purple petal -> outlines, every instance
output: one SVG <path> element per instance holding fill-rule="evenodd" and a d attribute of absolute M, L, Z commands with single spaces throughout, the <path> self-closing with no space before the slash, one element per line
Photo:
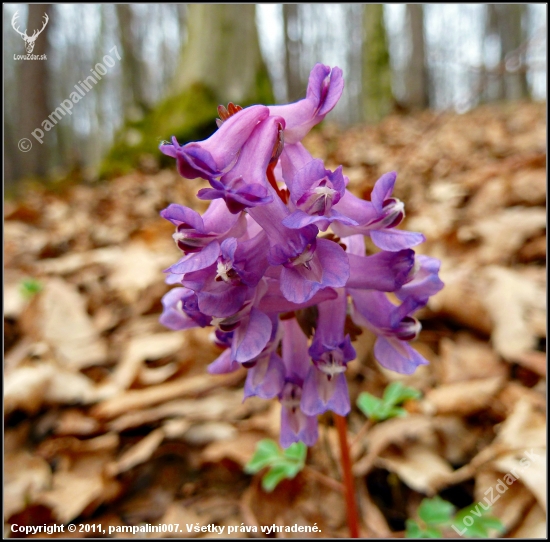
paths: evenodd
<path fill-rule="evenodd" d="M 371 195 L 371 201 L 378 213 L 382 213 L 383 205 L 384 201 L 390 197 L 393 191 L 396 180 L 397 172 L 390 172 L 381 176 L 376 182 Z"/>
<path fill-rule="evenodd" d="M 374 244 L 381 249 L 393 252 L 413 247 L 425 241 L 425 238 L 423 234 L 415 232 L 411 232 L 400 230 L 392 229 L 390 230 L 371 230 L 369 233 Z"/>
<path fill-rule="evenodd" d="M 241 364 L 231 359 L 231 354 L 230 349 L 225 349 L 222 353 L 218 358 L 208 365 L 207 369 L 210 374 L 224 374 L 233 372 L 237 370 L 243 366 Z"/>
<path fill-rule="evenodd" d="M 346 416 L 351 410 L 346 378 L 344 373 L 337 374 L 330 379 L 322 372 L 312 366 L 309 371 L 303 386 L 301 402 L 301 408 L 305 414 L 313 416 L 324 413 L 329 409 L 342 416 Z"/>
<path fill-rule="evenodd" d="M 161 217 L 165 218 L 177 226 L 181 224 L 186 224 L 199 231 L 204 232 L 204 225 L 202 217 L 196 211 L 184 206 L 176 204 L 170 204 L 167 208 L 160 212 Z"/>
<path fill-rule="evenodd" d="M 272 324 L 270 318 L 265 314 L 256 308 L 252 308 L 249 317 L 243 320 L 240 325 L 235 331 L 232 346 L 232 357 L 237 361 L 243 363 L 257 357 L 262 351 L 270 339 L 272 328 Z"/>
<path fill-rule="evenodd" d="M 276 397 L 281 392 L 284 382 L 285 369 L 281 359 L 275 352 L 268 356 L 261 356 L 254 367 L 248 370 L 244 391 L 244 397 L 247 398 L 251 396 L 258 396 L 264 399 L 270 399 Z"/>
<path fill-rule="evenodd" d="M 197 253 L 192 253 L 185 256 L 178 262 L 169 268 L 168 271 L 177 274 L 182 274 L 200 270 L 205 268 L 215 263 L 220 253 L 220 246 L 217 241 L 213 241 Z"/>
<path fill-rule="evenodd" d="M 409 345 L 407 342 L 401 341 L 393 337 L 378 337 L 374 349 L 374 353 L 375 357 L 380 364 L 387 369 L 403 374 L 413 374 L 418 366 L 428 364 L 428 361 Z"/>
<path fill-rule="evenodd" d="M 307 416 L 298 408 L 292 409 L 284 407 L 281 410 L 281 420 L 280 441 L 281 447 L 286 448 L 296 442 L 302 442 L 308 447 L 312 446 L 317 442 L 318 436 L 318 424 L 316 416 Z"/>
<path fill-rule="evenodd" d="M 396 252 L 390 252 L 386 251 L 370 256 L 358 256 L 354 254 L 348 254 L 350 265 L 350 277 L 346 285 L 348 288 L 369 289 L 374 289 L 387 292 L 395 291 L 405 283 L 414 264 L 414 251 L 409 249 Z"/>

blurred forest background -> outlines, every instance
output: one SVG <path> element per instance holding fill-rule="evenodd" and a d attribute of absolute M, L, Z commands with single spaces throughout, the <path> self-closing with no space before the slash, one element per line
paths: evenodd
<path fill-rule="evenodd" d="M 343 68 L 346 89 L 336 109 L 304 139 L 304 146 L 332 170 L 342 164 L 351 192 L 368 200 L 376 179 L 390 170 L 398 173 L 394 195 L 406 203 L 405 229 L 424 233 L 427 241 L 414 249 L 440 260 L 444 286 L 418 314 L 423 329 L 413 346 L 431 362 L 408 376 L 384 370 L 373 357 L 374 334 L 365 329 L 354 343 L 358 357 L 346 368 L 352 408 L 347 420 L 362 537 L 401 538 L 413 518 L 424 528 L 423 499 L 441 496 L 447 511 L 473 509 L 468 537 L 488 519 L 475 508 L 497 489 L 490 513 L 503 527 L 489 534 L 521 538 L 547 538 L 546 405 L 546 229 L 547 215 L 546 4 L 4 4 L 4 159 L 5 196 L 4 227 L 4 537 L 24 537 L 14 527 L 80 524 L 79 537 L 104 536 L 97 528 L 117 530 L 148 523 L 179 524 L 184 533 L 160 533 L 165 537 L 216 536 L 211 533 L 189 533 L 184 525 L 257 528 L 274 525 L 318 526 L 318 537 L 349 537 L 336 431 L 330 416 L 320 416 L 320 441 L 308 450 L 306 467 L 292 480 L 285 480 L 270 494 L 261 488 L 261 475 L 244 471 L 259 440 L 280 438 L 280 403 L 252 397 L 242 402 L 245 369 L 226 375 L 209 375 L 205 366 L 221 353 L 210 339 L 211 327 L 172 332 L 160 325 L 161 298 L 169 289 L 162 272 L 182 255 L 172 239 L 173 226 L 158 214 L 172 202 L 204 212 L 206 204 L 195 196 L 206 180 L 180 178 L 172 158 L 165 163 L 157 145 L 175 134 L 181 142 L 206 137 L 215 130 L 216 105 L 286 102 L 304 97 L 309 72 L 316 61 Z M 419 397 L 403 403 L 407 417 L 373 421 L 355 403 L 364 391 L 381 398 L 387 386 L 396 381 L 416 389 Z M 20 60 L 27 47 L 21 36 L 41 29 L 31 53 L 48 60 Z M 43 129 L 43 145 L 31 134 Z M 444 537 L 457 536 L 447 524 Z M 23 137 L 33 146 L 20 148 Z"/>
<path fill-rule="evenodd" d="M 316 61 L 341 67 L 346 75 L 346 90 L 331 119 L 345 126 L 377 121 L 391 111 L 427 108 L 464 112 L 479 104 L 499 100 L 546 99 L 546 5 L 540 4 L 289 4 L 254 5 L 120 4 L 4 4 L 4 75 L 5 103 L 4 175 L 8 188 L 23 177 L 65 177 L 70 172 L 89 178 L 115 173 L 115 169 L 157 159 L 158 143 L 176 133 L 186 139 L 214 130 L 211 109 L 202 110 L 213 103 L 294 100 L 303 96 L 309 71 Z M 39 143 L 29 135 L 41 124 L 108 53 L 116 62 L 73 109 Z M 41 27 L 45 13 L 50 20 L 37 39 L 33 54 L 47 54 L 47 61 L 16 61 L 13 56 L 24 52 L 24 42 L 11 24 L 17 11 L 17 28 L 30 34 Z M 17 141 L 28 137 L 35 146 L 26 154 L 18 150 Z M 194 96 L 181 94 L 195 83 Z M 119 62 L 112 51 L 114 45 L 122 58 Z M 110 154 L 115 163 L 104 160 Z"/>

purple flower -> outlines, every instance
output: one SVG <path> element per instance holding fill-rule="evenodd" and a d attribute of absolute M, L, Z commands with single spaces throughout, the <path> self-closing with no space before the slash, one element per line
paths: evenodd
<path fill-rule="evenodd" d="M 160 319 L 160 323 L 173 330 L 183 330 L 199 326 L 204 327 L 209 324 L 211 319 L 209 316 L 202 314 L 198 308 L 198 304 L 196 294 L 187 288 L 179 287 L 171 290 L 163 296 L 162 302 L 164 309 Z"/>
<path fill-rule="evenodd" d="M 236 215 L 229 212 L 226 205 L 221 201 L 214 200 L 202 217 L 195 211 L 187 207 L 175 204 L 170 205 L 160 213 L 162 217 L 173 223 L 176 227 L 176 233 L 172 236 L 180 249 L 186 253 L 198 252 L 213 240 L 221 241 L 229 236 L 239 237 L 245 233 L 247 225 L 244 215 Z"/>
<path fill-rule="evenodd" d="M 350 410 L 350 403 L 345 374 L 347 363 L 356 357 L 349 335 L 344 336 L 344 328 L 347 306 L 347 297 L 345 291 L 341 288 L 336 299 L 318 304 L 319 315 L 313 342 L 309 350 L 314 365 L 310 367 L 304 383 L 301 401 L 301 408 L 307 415 L 317 415 L 329 410 L 343 416 L 347 415 Z"/>
<path fill-rule="evenodd" d="M 429 362 L 407 343 L 416 338 L 421 328 L 420 323 L 410 315 L 419 308 L 420 303 L 409 297 L 401 305 L 397 306 L 390 302 L 384 293 L 373 290 L 349 290 L 353 303 L 353 309 L 352 316 L 356 324 L 369 328 L 378 336 L 374 349 L 374 353 L 377 360 L 384 368 L 404 374 L 412 374 L 419 365 L 427 364 Z"/>
<path fill-rule="evenodd" d="M 332 69 L 328 66 L 317 63 L 310 73 L 306 98 L 293 104 L 269 107 L 270 115 L 281 116 L 286 120 L 285 142 L 292 144 L 300 142 L 307 134 L 311 128 L 323 120 L 327 113 L 333 109 L 342 94 L 344 83 L 341 69 L 336 67 Z"/>
<path fill-rule="evenodd" d="M 345 183 L 341 165 L 333 172 L 325 169 L 322 160 L 312 160 L 296 172 L 289 187 L 291 200 L 297 209 L 289 216 L 282 221 L 285 226 L 296 229 L 312 224 L 317 225 L 321 231 L 325 231 L 334 220 L 350 225 L 357 225 L 356 221 L 339 213 L 333 209 L 333 205 L 337 204 L 345 192 Z"/>
<path fill-rule="evenodd" d="M 166 282 L 179 285 L 163 297 L 162 323 L 173 330 L 213 326 L 215 343 L 224 350 L 207 368 L 212 375 L 246 369 L 245 397 L 278 398 L 281 404 L 281 446 L 286 447 L 299 440 L 311 447 L 318 438 L 317 416 L 329 410 L 344 416 L 351 410 L 345 372 L 356 354 L 345 326 L 350 298 L 352 319 L 377 334 L 374 355 L 385 368 L 408 374 L 427 361 L 408 344 L 420 332 L 420 323 L 412 315 L 444 286 L 438 276 L 440 261 L 424 256 L 415 257 L 412 247 L 425 240 L 421 234 L 396 229 L 404 217 L 404 204 L 393 196 L 396 173 L 384 174 L 374 185 L 370 201 L 359 200 L 346 189 L 348 182 L 340 166 L 333 171 L 325 168 L 323 161 L 313 158 L 300 141 L 336 104 L 343 90 L 342 70 L 317 63 L 310 75 L 306 99 L 285 106 L 220 107 L 219 128 L 209 139 L 180 146 L 175 138 L 160 150 L 176 159 L 179 173 L 186 178 L 203 177 L 211 186 L 199 191 L 198 198 L 213 200 L 203 216 L 184 206 L 172 204 L 160 213 L 176 227 L 173 237 L 184 255 L 168 269 Z M 367 256 L 364 236 L 369 236 L 381 252 Z M 312 330 L 311 344 L 298 322 Z M 401 303 L 392 303 L 384 292 L 391 292 Z"/>
<path fill-rule="evenodd" d="M 392 172 L 384 175 L 376 182 L 371 195 L 371 202 L 364 201 L 354 196 L 346 190 L 345 194 L 335 207 L 338 212 L 356 221 L 358 226 L 349 225 L 341 223 L 335 223 L 333 228 L 336 234 L 342 237 L 358 234 L 369 235 L 376 246 L 386 251 L 397 251 L 413 247 L 426 240 L 421 233 L 409 232 L 395 229 L 402 221 L 405 215 L 403 202 L 391 196 L 396 178 L 396 173 Z"/>
<path fill-rule="evenodd" d="M 281 446 L 285 448 L 296 442 L 301 441 L 308 446 L 312 446 L 318 439 L 317 417 L 305 414 L 301 408 L 302 386 L 310 364 L 310 359 L 308 354 L 307 339 L 295 319 L 288 319 L 281 322 L 284 332 L 283 338 L 282 357 L 285 369 L 285 378 L 282 390 L 279 396 L 281 404 L 281 429 L 280 440 Z"/>
<path fill-rule="evenodd" d="M 230 213 L 238 213 L 245 208 L 264 204 L 272 201 L 273 195 L 269 193 L 266 177 L 266 170 L 269 163 L 277 146 L 280 131 L 284 124 L 284 120 L 279 117 L 269 117 L 261 122 L 256 126 L 243 146 L 236 163 L 231 169 L 218 180 L 211 179 L 210 182 L 213 188 L 202 189 L 198 193 L 199 199 L 207 199 L 224 198 Z"/>
<path fill-rule="evenodd" d="M 224 122 L 212 136 L 203 142 L 192 142 L 181 147 L 174 136 L 171 144 L 164 144 L 160 146 L 161 152 L 176 159 L 179 173 L 182 177 L 190 179 L 198 177 L 211 180 L 223 174 L 229 166 L 233 163 L 241 149 L 250 136 L 257 124 L 269 116 L 269 110 L 266 106 L 256 105 L 239 111 Z"/>
<path fill-rule="evenodd" d="M 316 238 L 318 230 L 315 226 L 311 225 L 298 229 L 285 228 L 282 221 L 289 215 L 289 211 L 280 199 L 276 198 L 273 202 L 264 206 L 250 209 L 250 214 L 265 230 L 269 238 L 271 246 L 268 258 L 270 264 L 274 266 L 282 265 L 280 276 L 281 290 L 286 299 L 297 304 L 306 302 L 314 296 L 319 290 L 329 287 L 335 288 L 344 286 L 349 276 L 349 265 L 346 253 L 339 245 L 331 241 Z"/>
<path fill-rule="evenodd" d="M 410 279 L 400 288 L 396 292 L 397 297 L 403 301 L 408 298 L 411 298 L 418 302 L 420 307 L 426 305 L 430 297 L 438 292 L 443 288 L 444 284 L 440 279 L 438 275 L 441 263 L 439 260 L 423 255 L 416 256 L 416 263 L 415 267 L 412 271 Z"/>

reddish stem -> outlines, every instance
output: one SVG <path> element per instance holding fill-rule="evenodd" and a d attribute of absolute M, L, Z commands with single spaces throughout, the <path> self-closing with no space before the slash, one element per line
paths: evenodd
<path fill-rule="evenodd" d="M 286 198 L 284 193 L 279 189 L 275 176 L 274 171 L 277 162 L 276 161 L 269 164 L 266 172 L 268 180 L 271 185 L 274 189 L 281 200 L 285 203 L 287 202 L 287 198 Z"/>
<path fill-rule="evenodd" d="M 351 538 L 359 538 L 359 526 L 355 494 L 354 481 L 352 472 L 350 455 L 347 436 L 347 425 L 346 418 L 336 414 L 334 414 L 335 425 L 338 433 L 340 448 L 346 499 L 346 503 L 347 519 Z"/>

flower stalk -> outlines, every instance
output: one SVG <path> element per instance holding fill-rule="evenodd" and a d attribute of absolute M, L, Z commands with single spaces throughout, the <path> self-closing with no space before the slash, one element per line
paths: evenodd
<path fill-rule="evenodd" d="M 346 507 L 347 519 L 350 534 L 350 538 L 359 538 L 359 525 L 356 500 L 355 495 L 355 489 L 347 432 L 347 424 L 346 417 L 337 414 L 333 414 L 334 419 L 337 430 L 339 440 L 341 463 L 343 474 L 343 480 L 345 488 Z"/>

